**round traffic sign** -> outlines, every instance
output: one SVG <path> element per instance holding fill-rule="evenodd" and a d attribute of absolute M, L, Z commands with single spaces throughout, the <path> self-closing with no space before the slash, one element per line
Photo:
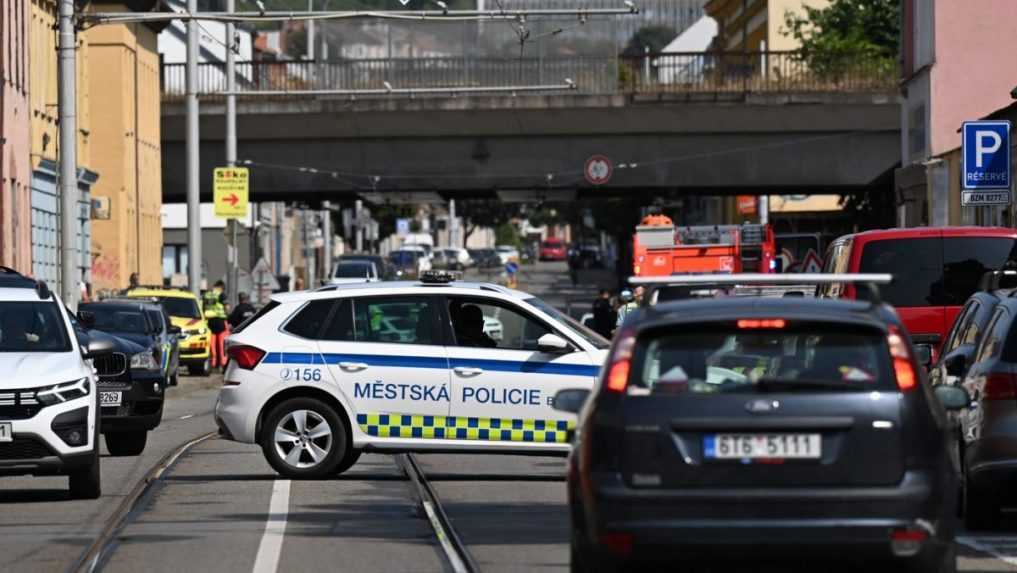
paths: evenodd
<path fill-rule="evenodd" d="M 605 185 L 610 179 L 613 172 L 613 166 L 609 158 L 603 155 L 594 155 L 587 159 L 584 166 L 584 175 L 587 181 L 593 185 Z"/>

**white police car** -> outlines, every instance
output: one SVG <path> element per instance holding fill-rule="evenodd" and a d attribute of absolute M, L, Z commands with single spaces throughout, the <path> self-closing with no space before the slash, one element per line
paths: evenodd
<path fill-rule="evenodd" d="M 113 343 L 106 339 L 89 342 L 86 350 L 81 348 L 66 310 L 45 285 L 0 266 L 0 475 L 68 475 L 71 498 L 98 498 L 101 492 L 96 391 L 97 375 L 90 361 L 94 359 L 112 360 Z"/>
<path fill-rule="evenodd" d="M 231 360 L 215 410 L 221 433 L 231 440 L 260 444 L 270 465 L 287 478 L 310 478 L 339 473 L 352 466 L 363 451 L 453 451 L 566 453 L 575 416 L 552 409 L 551 400 L 561 388 L 591 388 L 609 346 L 606 340 L 540 300 L 525 293 L 489 284 L 453 282 L 449 273 L 427 273 L 421 282 L 393 282 L 332 286 L 318 291 L 280 294 L 228 338 L 228 352 Z M 501 325 L 497 340 L 488 334 L 493 319 Z"/>

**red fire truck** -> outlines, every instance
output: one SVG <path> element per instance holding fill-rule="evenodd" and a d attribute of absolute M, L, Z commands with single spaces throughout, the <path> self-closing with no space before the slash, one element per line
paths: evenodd
<path fill-rule="evenodd" d="M 649 215 L 642 220 L 633 238 L 633 268 L 635 276 L 666 276 L 675 274 L 706 273 L 774 272 L 776 251 L 773 231 L 769 225 L 754 224 L 676 227 L 668 216 L 660 215 Z"/>

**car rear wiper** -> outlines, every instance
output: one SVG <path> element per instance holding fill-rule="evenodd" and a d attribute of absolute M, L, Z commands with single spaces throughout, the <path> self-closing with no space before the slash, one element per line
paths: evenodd
<path fill-rule="evenodd" d="M 755 383 L 755 387 L 759 390 L 764 391 L 774 391 L 790 389 L 806 389 L 841 390 L 845 389 L 850 390 L 863 390 L 864 388 L 860 382 L 856 381 L 848 382 L 832 380 L 800 379 L 762 378 Z"/>

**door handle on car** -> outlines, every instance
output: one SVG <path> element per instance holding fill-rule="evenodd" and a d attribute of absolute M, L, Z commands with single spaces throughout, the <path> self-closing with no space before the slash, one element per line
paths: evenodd
<path fill-rule="evenodd" d="M 364 370 L 368 368 L 368 364 L 357 362 L 340 362 L 339 366 L 342 370 L 347 371 L 355 372 Z"/>
<path fill-rule="evenodd" d="M 461 376 L 475 376 L 483 373 L 483 369 L 479 368 L 469 367 L 455 367 L 453 371 Z"/>

